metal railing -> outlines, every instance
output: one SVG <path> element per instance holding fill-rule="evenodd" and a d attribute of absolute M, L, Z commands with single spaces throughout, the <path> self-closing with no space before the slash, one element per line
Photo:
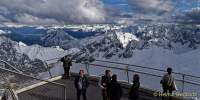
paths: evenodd
<path fill-rule="evenodd" d="M 41 79 L 30 75 L 25 74 L 7 62 L 5 61 L 1 61 L 7 64 L 7 66 L 0 66 L 0 76 L 1 74 L 0 83 L 1 81 L 0 87 L 2 88 L 5 86 L 1 86 L 7 84 L 6 80 L 5 79 L 9 76 L 14 76 L 16 78 L 16 82 L 17 90 L 33 85 L 38 83 L 43 82 L 48 83 L 48 86 L 52 86 L 56 87 L 55 90 L 56 91 L 58 92 L 58 90 L 60 94 L 57 94 L 56 98 L 60 98 L 60 97 L 65 100 L 67 99 L 66 93 L 67 91 L 67 87 L 63 84 L 55 82 L 50 81 L 45 79 Z M 47 85 L 42 85 L 42 86 L 44 89 L 49 87 L 44 87 Z M 12 70 L 8 68 L 10 67 L 15 69 L 16 70 Z M 36 94 L 31 93 L 30 94 L 34 95 Z"/>
<path fill-rule="evenodd" d="M 20 73 L 24 73 L 9 63 L 3 60 L 0 60 L 0 64 L 3 64 L 1 66 L 5 68 L 11 69 L 16 71 Z"/>
<path fill-rule="evenodd" d="M 127 64 L 118 62 L 108 61 L 100 60 L 96 60 L 94 61 L 104 62 L 117 64 L 122 65 L 130 66 L 142 68 L 153 70 L 164 72 L 166 72 L 166 70 L 165 70 L 154 68 L 142 66 L 131 64 Z M 200 78 L 200 77 L 192 75 L 182 73 L 178 72 L 171 72 L 174 74 L 178 74 L 183 76 L 184 75 L 196 78 Z"/>
<path fill-rule="evenodd" d="M 119 79 L 126 82 L 130 84 L 133 77 L 133 74 L 137 74 L 136 73 L 140 75 L 143 86 L 146 88 L 152 89 L 156 91 L 161 91 L 162 89 L 161 84 L 160 86 L 160 81 L 162 77 L 166 72 L 165 70 L 148 67 L 135 65 L 131 64 L 127 64 L 119 62 L 106 61 L 100 60 L 96 60 L 93 62 L 79 62 L 73 61 L 73 65 L 72 70 L 73 72 L 78 73 L 78 69 L 85 69 L 89 75 L 93 75 L 98 76 L 103 74 L 106 69 L 110 69 L 114 70 L 113 74 L 114 73 L 118 74 Z M 175 79 L 178 89 L 179 90 L 175 92 L 185 93 L 183 92 L 193 92 L 197 93 L 197 96 L 200 96 L 200 77 L 177 72 L 173 72 L 173 77 L 174 75 Z M 57 62 L 59 58 L 53 58 L 55 59 L 46 60 L 49 61 L 54 60 L 55 62 L 54 61 L 55 66 L 62 66 L 61 62 Z M 50 62 L 49 66 L 52 66 Z"/>
<path fill-rule="evenodd" d="M 111 69 L 113 72 L 114 73 L 118 75 L 119 79 L 128 83 L 129 84 L 130 84 L 134 74 L 139 74 L 141 78 L 141 82 L 145 88 L 152 89 L 156 91 L 161 91 L 160 79 L 166 72 L 165 70 L 148 67 L 135 65 L 131 64 L 127 64 L 119 62 L 106 61 L 100 60 L 96 60 L 93 62 L 79 62 L 73 61 L 72 73 L 73 72 L 78 73 L 79 69 L 85 69 L 90 76 L 94 75 L 97 76 L 102 75 L 106 69 Z M 173 72 L 177 85 L 178 89 L 180 89 L 176 92 L 183 92 L 181 93 L 188 92 L 196 92 L 198 97 L 200 96 L 200 77 L 177 72 Z M 62 58 L 54 58 L 52 59 L 46 60 L 44 61 L 46 69 L 51 77 L 51 78 L 54 77 L 59 76 L 63 74 L 62 63 L 57 61 Z M 32 63 L 36 63 L 38 62 L 34 62 Z M 55 70 L 56 68 L 57 72 Z"/>
<path fill-rule="evenodd" d="M 148 67 L 135 65 L 131 64 L 127 64 L 118 62 L 107 61 L 99 60 L 95 60 L 99 62 L 104 62 L 114 64 L 118 64 L 123 66 L 123 65 L 127 67 L 125 69 L 123 68 L 125 70 L 127 70 L 131 72 L 135 72 L 139 73 L 148 74 L 154 76 L 162 77 L 163 76 L 148 73 L 140 72 L 130 69 L 130 67 L 135 67 L 145 69 L 156 71 L 163 72 L 161 73 L 166 73 L 166 70 L 159 69 L 155 68 Z M 178 72 L 171 72 L 176 75 L 180 75 L 181 77 L 181 79 L 175 79 L 178 81 L 182 81 L 183 84 L 186 83 L 197 85 L 200 85 L 200 77 L 192 75 L 182 73 Z M 185 80 L 185 77 L 190 77 L 194 78 L 199 79 L 199 82 L 197 82 L 193 81 L 193 82 Z M 184 90 L 185 89 L 181 90 L 184 91 Z"/>

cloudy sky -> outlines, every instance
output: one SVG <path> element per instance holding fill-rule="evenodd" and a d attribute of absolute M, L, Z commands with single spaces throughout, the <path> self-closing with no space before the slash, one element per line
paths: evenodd
<path fill-rule="evenodd" d="M 200 23 L 200 0 L 0 0 L 0 22 L 3 23 L 8 23 L 8 22 L 12 23 L 33 24 L 56 24 L 87 23 L 110 23 L 129 22 L 143 20 L 163 22 L 172 22 L 195 23 Z"/>

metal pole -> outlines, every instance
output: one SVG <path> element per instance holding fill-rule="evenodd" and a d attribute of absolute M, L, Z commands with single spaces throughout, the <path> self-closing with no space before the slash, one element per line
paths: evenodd
<path fill-rule="evenodd" d="M 18 69 L 14 66 L 5 61 L 1 60 L 0 61 L 1 62 L 2 62 L 6 65 L 4 66 L 6 69 L 7 65 L 6 67 L 7 64 L 9 68 L 10 67 L 16 71 L 20 73 L 24 73 Z M 7 69 L 8 69 L 8 68 L 7 67 Z"/>
<path fill-rule="evenodd" d="M 67 89 L 68 88 L 64 87 L 64 100 L 67 100 Z"/>
<path fill-rule="evenodd" d="M 184 86 L 185 80 L 185 76 L 186 75 L 182 74 L 182 80 L 183 78 L 182 83 L 182 94 L 184 91 Z"/>
<path fill-rule="evenodd" d="M 129 73 L 128 69 L 129 71 L 129 66 L 126 66 L 126 70 L 127 78 L 128 83 L 130 83 L 129 78 Z"/>
<path fill-rule="evenodd" d="M 62 86 L 66 86 L 65 85 L 60 83 L 48 81 L 49 80 L 42 79 L 32 76 L 21 73 L 17 72 L 4 68 L 1 68 L 0 66 L 0 70 L 6 71 L 11 73 L 23 76 L 37 80 L 43 81 L 49 83 L 56 85 Z"/>
<path fill-rule="evenodd" d="M 89 62 L 87 60 L 85 63 L 86 70 L 88 75 L 90 75 L 89 70 Z"/>
<path fill-rule="evenodd" d="M 4 62 L 3 64 L 3 68 L 6 68 L 6 64 Z"/>

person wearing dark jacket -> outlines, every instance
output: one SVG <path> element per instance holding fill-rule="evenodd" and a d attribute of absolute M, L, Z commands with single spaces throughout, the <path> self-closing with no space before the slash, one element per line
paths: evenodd
<path fill-rule="evenodd" d="M 139 75 L 137 74 L 136 73 L 133 77 L 133 84 L 130 91 L 129 92 L 129 100 L 138 100 L 139 98 L 139 90 L 140 86 Z"/>
<path fill-rule="evenodd" d="M 63 62 L 64 73 L 63 78 L 64 79 L 68 79 L 70 74 L 70 67 L 72 66 L 72 62 L 70 58 L 68 56 L 64 56 L 61 60 L 61 62 Z"/>
<path fill-rule="evenodd" d="M 87 89 L 89 85 L 87 77 L 84 75 L 84 70 L 80 70 L 79 75 L 80 76 L 77 76 L 74 82 L 75 87 L 77 91 L 77 100 L 81 100 L 80 99 L 81 94 L 83 96 L 83 100 L 87 100 L 87 96 L 86 95 Z"/>
<path fill-rule="evenodd" d="M 108 92 L 108 94 L 110 98 L 110 100 L 120 100 L 122 96 L 122 89 L 121 85 L 117 82 L 117 75 L 113 75 L 112 78 L 111 82 L 108 86 L 108 90 L 107 88 Z"/>
<path fill-rule="evenodd" d="M 103 100 L 109 100 L 108 94 L 107 91 L 107 87 L 109 83 L 110 85 L 111 79 L 111 71 L 110 70 L 106 70 L 105 72 L 105 76 L 104 74 L 100 79 L 98 85 L 99 83 L 99 85 L 102 90 L 102 94 Z"/>

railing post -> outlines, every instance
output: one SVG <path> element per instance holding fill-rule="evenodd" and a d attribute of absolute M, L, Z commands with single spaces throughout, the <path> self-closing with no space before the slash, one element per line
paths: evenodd
<path fill-rule="evenodd" d="M 6 64 L 4 62 L 3 64 L 3 68 L 6 68 Z"/>
<path fill-rule="evenodd" d="M 89 62 L 87 60 L 85 63 L 86 70 L 88 75 L 90 75 L 89 70 Z"/>
<path fill-rule="evenodd" d="M 67 89 L 68 88 L 64 87 L 64 100 L 67 100 Z"/>
<path fill-rule="evenodd" d="M 186 75 L 182 74 L 182 94 L 184 91 L 184 86 L 185 80 L 185 76 Z"/>
<path fill-rule="evenodd" d="M 129 66 L 126 66 L 126 70 L 127 78 L 128 83 L 130 83 L 129 76 Z"/>

